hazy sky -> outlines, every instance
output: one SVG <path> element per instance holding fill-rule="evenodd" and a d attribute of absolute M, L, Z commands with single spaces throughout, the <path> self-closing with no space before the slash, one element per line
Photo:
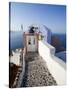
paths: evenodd
<path fill-rule="evenodd" d="M 19 3 L 14 2 L 16 3 L 12 2 L 10 7 L 11 7 L 10 13 L 11 11 L 10 15 L 11 19 L 10 24 L 10 29 L 13 30 L 21 30 L 21 24 L 23 24 L 23 27 L 25 31 L 29 25 L 34 24 L 43 24 L 47 26 L 47 27 L 51 29 L 52 32 L 57 33 L 65 33 L 66 31 L 65 32 L 66 28 L 66 7 L 62 5 L 63 6 L 57 5 L 53 5 L 39 4 L 21 3 L 17 2 Z"/>

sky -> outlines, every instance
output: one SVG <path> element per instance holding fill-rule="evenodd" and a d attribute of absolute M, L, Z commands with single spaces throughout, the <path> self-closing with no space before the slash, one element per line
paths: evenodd
<path fill-rule="evenodd" d="M 9 6 L 10 10 L 9 8 L 10 12 L 10 30 L 13 31 L 20 31 L 21 29 L 21 25 L 23 25 L 23 29 L 24 31 L 27 30 L 28 27 L 33 24 L 44 25 L 45 25 L 54 33 L 60 33 L 58 34 L 62 33 L 66 33 L 66 6 L 62 5 L 55 5 L 41 4 L 24 3 L 15 2 L 11 2 L 11 4 L 9 4 L 10 8 Z"/>

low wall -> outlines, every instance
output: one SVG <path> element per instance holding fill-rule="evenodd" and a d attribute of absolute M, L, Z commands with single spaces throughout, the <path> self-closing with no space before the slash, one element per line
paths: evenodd
<path fill-rule="evenodd" d="M 26 52 L 26 48 L 24 46 L 24 50 L 23 48 L 21 55 L 22 55 L 21 61 L 22 59 L 22 72 L 20 74 L 18 82 L 16 87 L 21 87 L 21 85 L 23 78 L 25 70 L 25 58 Z"/>
<path fill-rule="evenodd" d="M 39 46 L 38 51 L 40 55 L 46 63 L 49 70 L 52 75 L 56 81 L 58 85 L 65 85 L 66 83 L 66 65 L 62 60 L 55 56 L 54 57 L 55 52 L 55 48 L 50 45 L 47 43 L 44 44 L 42 41 L 39 41 Z"/>

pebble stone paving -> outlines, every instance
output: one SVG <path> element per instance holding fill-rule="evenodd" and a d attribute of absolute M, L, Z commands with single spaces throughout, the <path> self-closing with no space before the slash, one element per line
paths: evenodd
<path fill-rule="evenodd" d="M 46 62 L 44 62 L 44 60 L 36 53 L 32 53 L 34 54 L 29 53 L 28 55 L 27 53 L 26 60 L 26 64 L 24 77 L 22 81 L 21 87 L 30 87 L 43 86 L 53 86 L 57 85 L 56 81 L 55 80 L 49 71 L 47 67 Z"/>

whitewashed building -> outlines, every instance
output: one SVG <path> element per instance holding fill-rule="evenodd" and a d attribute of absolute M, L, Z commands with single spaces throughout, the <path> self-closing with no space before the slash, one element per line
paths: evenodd
<path fill-rule="evenodd" d="M 24 40 L 24 47 L 26 50 L 26 52 L 38 52 L 39 54 L 47 64 L 47 66 L 50 72 L 57 82 L 58 85 L 65 85 L 66 83 L 66 65 L 64 61 L 55 56 L 55 47 L 54 47 L 50 44 L 51 42 L 51 31 L 45 26 L 44 25 L 45 30 L 45 34 L 44 32 L 43 37 L 45 36 L 45 39 L 44 37 L 42 41 L 42 32 L 41 34 L 42 30 L 40 27 L 41 31 L 41 32 L 38 31 L 37 33 L 34 29 L 34 28 L 33 26 L 29 32 L 24 32 L 24 36 L 23 34 Z M 43 40 L 45 40 L 45 43 L 43 43 Z M 40 38 L 41 36 L 41 40 Z"/>

